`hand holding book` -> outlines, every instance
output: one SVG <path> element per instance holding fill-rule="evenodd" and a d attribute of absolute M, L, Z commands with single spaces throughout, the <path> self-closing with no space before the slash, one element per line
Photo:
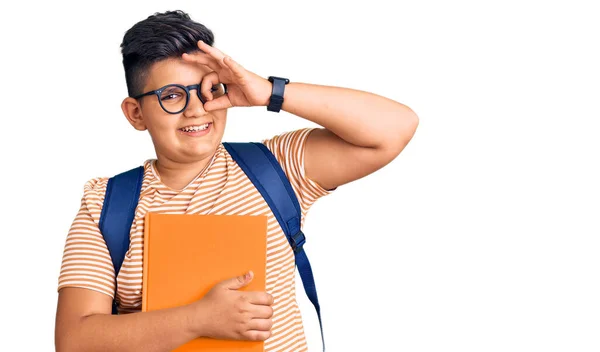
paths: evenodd
<path fill-rule="evenodd" d="M 253 273 L 250 271 L 244 275 L 222 281 L 216 285 L 200 300 L 193 303 L 196 309 L 195 319 L 197 319 L 194 325 L 198 327 L 197 335 L 217 339 L 236 340 L 265 341 L 271 334 L 273 307 L 273 296 L 265 292 L 255 291 L 238 291 L 247 285 L 253 280 Z"/>

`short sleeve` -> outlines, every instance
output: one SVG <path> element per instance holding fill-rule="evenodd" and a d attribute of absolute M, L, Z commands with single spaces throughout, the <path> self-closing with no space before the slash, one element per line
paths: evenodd
<path fill-rule="evenodd" d="M 304 216 L 312 204 L 318 199 L 333 192 L 335 190 L 327 190 L 313 180 L 309 179 L 305 174 L 304 159 L 305 144 L 309 134 L 316 128 L 305 128 L 298 130 L 284 133 L 263 141 L 262 142 L 274 155 L 289 179 L 301 205 L 302 211 Z"/>
<path fill-rule="evenodd" d="M 84 188 L 84 193 L 79 210 L 68 233 L 64 249 L 58 285 L 58 290 L 67 287 L 76 287 L 89 289 L 114 297 L 115 285 L 115 272 L 108 249 L 98 226 L 100 214 L 104 198 L 104 193 L 106 189 L 107 179 L 103 178 L 97 178 L 87 182 Z"/>

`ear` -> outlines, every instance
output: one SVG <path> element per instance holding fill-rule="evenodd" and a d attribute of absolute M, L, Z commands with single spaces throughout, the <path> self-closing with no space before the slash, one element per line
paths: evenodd
<path fill-rule="evenodd" d="M 122 110 L 125 116 L 129 122 L 136 130 L 143 131 L 147 129 L 143 117 L 140 103 L 135 99 L 131 97 L 126 97 L 123 101 L 121 105 Z"/>

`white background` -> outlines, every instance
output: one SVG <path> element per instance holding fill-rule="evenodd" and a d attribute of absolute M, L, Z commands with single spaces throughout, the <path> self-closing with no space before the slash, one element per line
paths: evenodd
<path fill-rule="evenodd" d="M 397 159 L 378 172 L 341 188 L 315 204 L 306 220 L 307 250 L 315 271 L 323 311 L 328 351 L 600 351 L 599 219 L 600 203 L 599 179 L 600 21 L 591 3 L 567 1 L 437 2 L 296 2 L 142 1 L 115 5 L 98 2 L 19 2 L 2 6 L 0 110 L 2 159 L 0 243 L 2 350 L 53 351 L 56 289 L 65 237 L 78 209 L 85 181 L 96 176 L 109 176 L 138 165 L 155 154 L 148 135 L 131 129 L 119 108 L 126 91 L 119 46 L 126 29 L 156 11 L 182 9 L 215 32 L 216 46 L 256 74 L 287 76 L 293 81 L 342 86 L 375 92 L 409 105 L 421 118 L 415 137 Z M 226 141 L 252 141 L 313 124 L 287 113 L 273 114 L 262 108 L 230 109 Z M 310 351 L 318 351 L 321 343 L 316 315 L 299 287 L 299 295 Z"/>

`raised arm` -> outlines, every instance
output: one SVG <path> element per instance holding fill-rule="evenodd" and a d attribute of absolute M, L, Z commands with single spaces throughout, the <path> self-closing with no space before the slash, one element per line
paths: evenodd
<path fill-rule="evenodd" d="M 372 93 L 345 88 L 296 83 L 291 83 L 286 86 L 282 109 L 300 117 L 307 119 L 324 127 L 313 131 L 307 140 L 305 150 L 305 169 L 307 177 L 318 183 L 325 189 L 332 189 L 370 174 L 381 168 L 398 156 L 411 139 L 418 125 L 418 117 L 409 107 L 397 102 Z"/>
<path fill-rule="evenodd" d="M 328 190 L 365 176 L 381 168 L 393 160 L 404 148 L 411 139 L 418 125 L 418 117 L 410 108 L 398 102 L 372 93 L 345 88 L 292 82 L 286 85 L 282 109 L 325 127 L 310 134 L 305 151 L 305 170 L 308 177 Z M 246 69 L 219 50 L 200 41 L 197 46 L 202 52 L 182 55 L 184 60 L 208 66 L 215 71 L 214 82 L 226 83 L 229 88 L 228 94 L 207 102 L 204 107 L 207 111 L 237 106 L 268 106 L 273 85 L 267 80 Z"/>

